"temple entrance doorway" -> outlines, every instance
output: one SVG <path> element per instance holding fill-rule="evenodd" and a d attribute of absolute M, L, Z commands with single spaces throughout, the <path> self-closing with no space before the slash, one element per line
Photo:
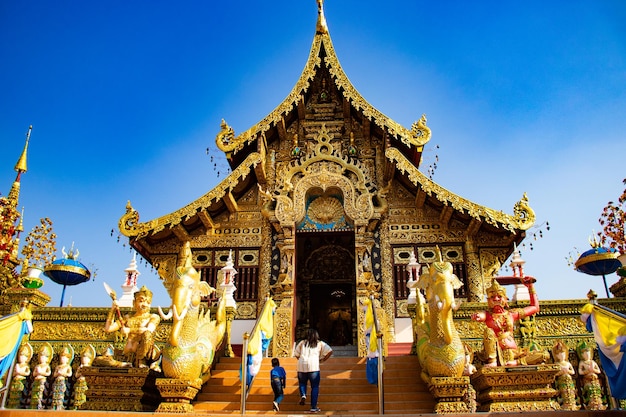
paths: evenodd
<path fill-rule="evenodd" d="M 322 339 L 333 346 L 346 346 L 355 344 L 357 328 L 355 246 L 354 231 L 347 232 L 310 232 L 296 234 L 296 327 L 295 332 L 297 341 L 304 338 L 309 327 L 317 329 Z"/>

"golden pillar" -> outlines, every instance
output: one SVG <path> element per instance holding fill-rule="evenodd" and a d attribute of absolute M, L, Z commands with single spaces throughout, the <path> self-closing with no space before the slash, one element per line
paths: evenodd
<path fill-rule="evenodd" d="M 225 335 L 226 339 L 226 343 L 224 353 L 225 357 L 235 357 L 235 355 L 232 348 L 231 341 L 232 323 L 235 318 L 236 314 L 236 308 L 227 306 L 226 309 L 226 333 Z"/>
<path fill-rule="evenodd" d="M 277 244 L 280 250 L 281 262 L 280 272 L 277 282 L 273 285 L 274 295 L 274 299 L 277 305 L 274 316 L 275 335 L 272 339 L 272 351 L 274 356 L 279 357 L 290 357 L 293 344 L 294 344 L 294 299 L 295 295 L 294 290 L 294 259 L 295 241 L 290 228 L 283 228 L 284 233 Z"/>

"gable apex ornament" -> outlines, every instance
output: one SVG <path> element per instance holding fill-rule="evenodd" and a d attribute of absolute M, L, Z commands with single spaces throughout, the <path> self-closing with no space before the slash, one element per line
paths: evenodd
<path fill-rule="evenodd" d="M 323 0 L 315 0 L 317 1 L 318 9 L 318 19 L 317 23 L 316 30 L 319 33 L 326 34 L 328 33 L 328 29 L 323 9 Z"/>

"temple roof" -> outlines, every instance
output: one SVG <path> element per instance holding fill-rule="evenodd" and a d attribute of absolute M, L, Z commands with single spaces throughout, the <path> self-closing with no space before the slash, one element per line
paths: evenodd
<path fill-rule="evenodd" d="M 259 122 L 244 132 L 235 136 L 233 130 L 223 121 L 222 130 L 216 137 L 216 143 L 218 148 L 230 156 L 242 150 L 244 146 L 253 142 L 264 135 L 270 128 L 280 123 L 288 113 L 296 109 L 301 102 L 322 65 L 326 67 L 331 75 L 336 87 L 342 92 L 344 99 L 373 123 L 385 130 L 390 137 L 399 141 L 408 147 L 422 148 L 430 139 L 430 130 L 425 125 L 425 117 L 414 124 L 411 131 L 382 113 L 364 99 L 350 81 L 339 63 L 328 29 L 324 15 L 322 1 L 318 0 L 318 16 L 315 34 L 309 56 L 301 75 L 292 90 L 283 101 L 275 109 Z"/>
<path fill-rule="evenodd" d="M 427 204 L 440 208 L 449 218 L 453 213 L 471 223 L 470 229 L 476 231 L 483 225 L 489 225 L 493 231 L 512 233 L 518 244 L 524 237 L 523 231 L 534 225 L 535 215 L 529 205 L 526 195 L 515 205 L 513 216 L 472 202 L 457 195 L 438 185 L 418 170 L 424 145 L 430 140 L 431 134 L 424 115 L 408 129 L 386 116 L 365 100 L 351 83 L 342 68 L 336 55 L 324 16 L 322 0 L 318 0 L 318 14 L 315 34 L 307 62 L 293 89 L 281 103 L 263 119 L 244 132 L 236 135 L 234 129 L 222 120 L 221 130 L 216 137 L 216 144 L 225 154 L 233 171 L 212 190 L 179 210 L 145 223 L 139 223 L 139 215 L 128 202 L 125 215 L 119 221 L 120 232 L 131 238 L 131 244 L 141 252 L 145 247 L 137 241 L 150 235 L 152 243 L 166 239 L 174 233 L 181 241 L 188 240 L 190 231 L 202 225 L 208 230 L 218 228 L 213 219 L 222 210 L 237 211 L 237 200 L 257 184 L 266 185 L 265 165 L 267 144 L 270 137 L 286 138 L 285 125 L 296 118 L 303 119 L 306 95 L 321 72 L 331 80 L 343 100 L 344 111 L 354 111 L 385 139 L 386 173 L 380 184 L 390 184 L 393 177 L 416 195 L 416 205 Z M 385 190 L 377 189 L 378 194 L 384 195 Z"/>

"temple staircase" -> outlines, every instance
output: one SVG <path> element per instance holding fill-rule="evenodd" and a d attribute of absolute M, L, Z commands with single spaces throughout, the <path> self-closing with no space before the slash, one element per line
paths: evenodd
<path fill-rule="evenodd" d="M 322 378 L 318 405 L 324 414 L 378 414 L 378 387 L 367 382 L 365 370 L 365 358 L 345 356 L 334 356 L 320 366 Z M 384 408 L 386 414 L 409 414 L 432 413 L 435 407 L 435 401 L 420 377 L 421 370 L 416 356 L 388 356 L 385 361 L 384 382 Z M 194 402 L 195 412 L 199 414 L 239 414 L 241 393 L 239 375 L 241 358 L 222 358 L 216 366 L 211 378 L 204 386 Z M 263 414 L 268 412 L 275 413 L 272 409 L 273 394 L 270 383 L 271 358 L 264 358 L 260 371 L 252 385 L 246 404 L 246 414 Z M 281 364 L 287 372 L 287 386 L 285 390 L 285 397 L 280 406 L 280 413 L 299 414 L 307 412 L 310 407 L 310 397 L 304 406 L 300 406 L 295 358 L 280 358 Z"/>

